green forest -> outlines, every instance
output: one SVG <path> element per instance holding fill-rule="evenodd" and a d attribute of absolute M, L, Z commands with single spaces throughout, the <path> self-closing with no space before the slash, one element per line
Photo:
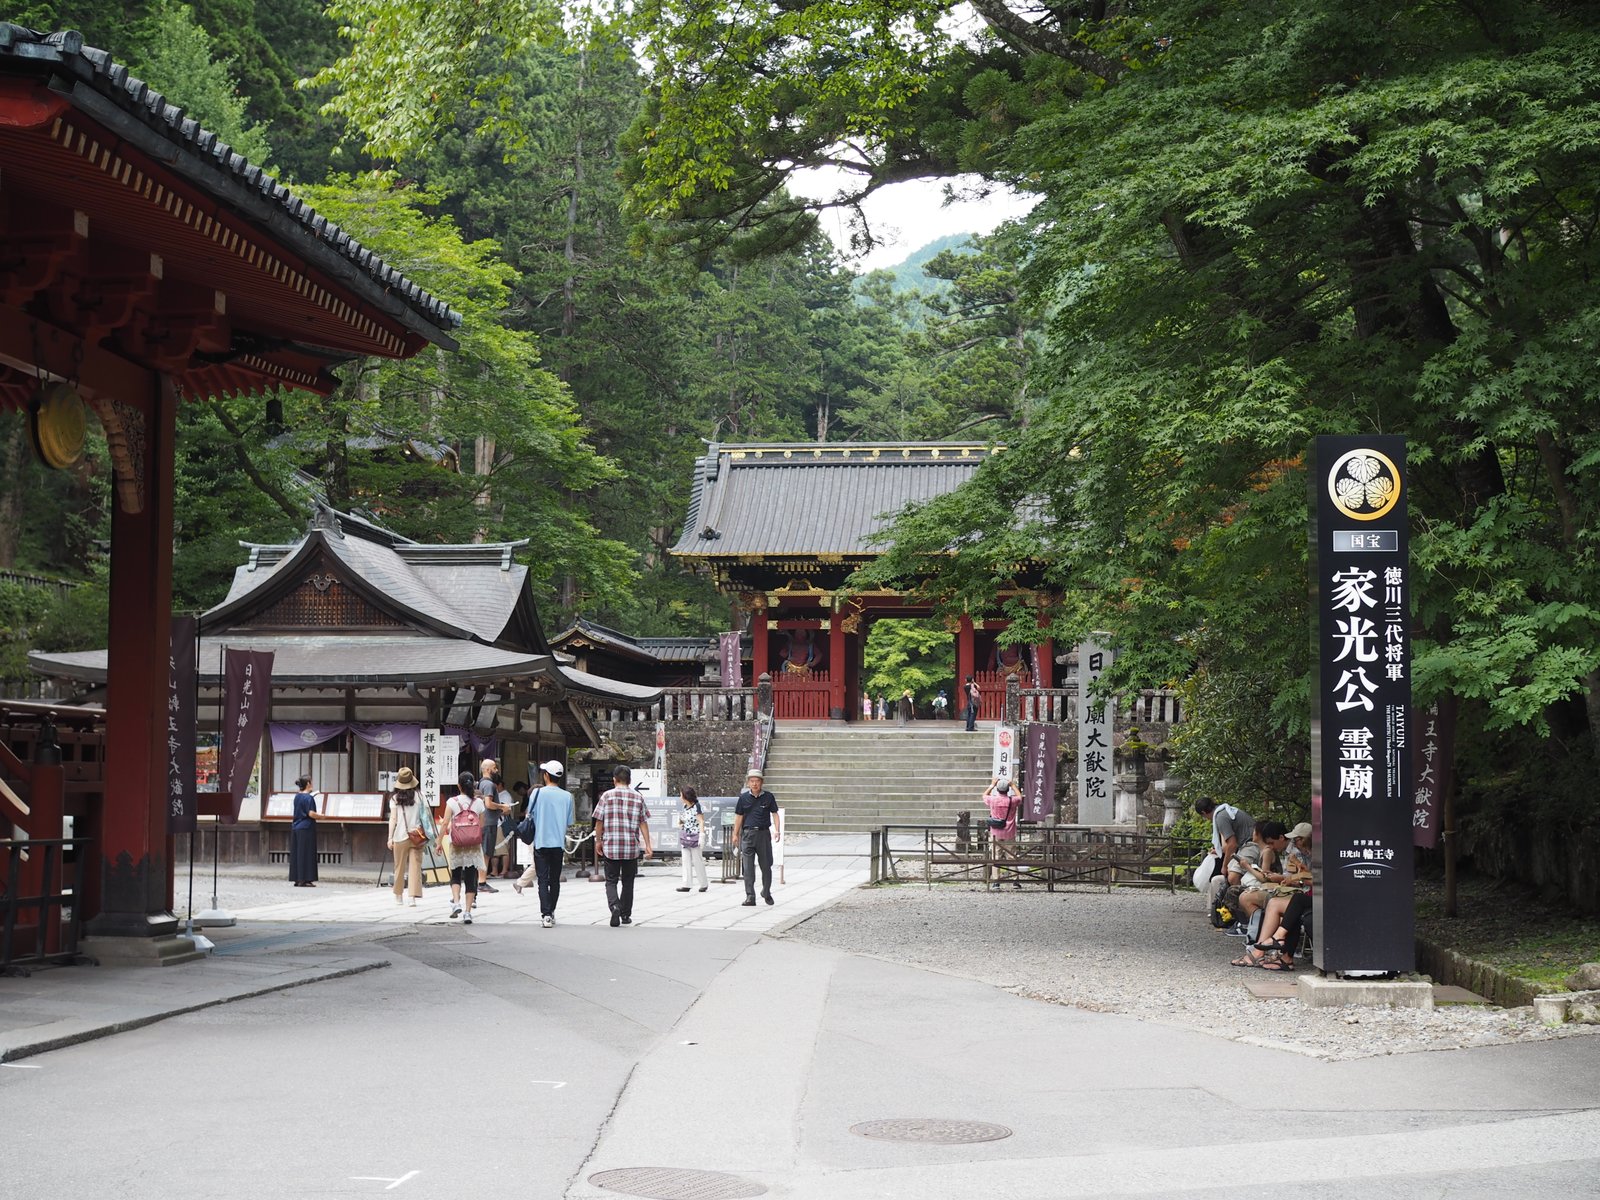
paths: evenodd
<path fill-rule="evenodd" d="M 1009 444 L 966 489 L 906 514 L 864 583 L 926 590 L 946 611 L 981 610 L 1026 566 L 1040 575 L 1057 644 L 1113 629 L 1117 685 L 1183 687 L 1193 716 L 1176 751 L 1193 788 L 1263 813 L 1305 807 L 1309 708 L 1305 450 L 1316 433 L 1400 432 L 1410 438 L 1415 699 L 1458 696 L 1461 844 L 1482 868 L 1532 878 L 1590 908 L 1600 907 L 1600 568 L 1600 11 L 1570 0 L 1450 0 L 1406 6 L 1360 0 L 1064 0 L 850 0 L 749 6 L 729 0 L 642 0 L 612 9 L 538 0 L 164 0 L 161 4 L 23 4 L 7 18 L 37 28 L 76 27 L 197 114 L 467 318 L 461 353 L 349 369 L 335 395 L 193 404 L 182 418 L 177 597 L 188 608 L 216 600 L 240 538 L 288 537 L 302 526 L 309 491 L 427 539 L 528 537 L 547 626 L 579 611 L 638 633 L 713 631 L 728 620 L 720 600 L 666 559 L 701 440 L 984 437 Z M 2 592 L 11 647 L 92 638 L 107 485 L 102 462 L 52 477 L 32 465 L 19 424 L 0 428 L 0 565 L 84 583 L 48 605 Z M 860 247 L 877 236 L 858 206 L 879 188 L 914 179 L 1011 188 L 1038 198 L 1028 218 L 921 263 L 918 287 L 856 274 L 828 242 L 793 176 L 823 166 L 855 181 L 826 203 L 851 214 Z"/>

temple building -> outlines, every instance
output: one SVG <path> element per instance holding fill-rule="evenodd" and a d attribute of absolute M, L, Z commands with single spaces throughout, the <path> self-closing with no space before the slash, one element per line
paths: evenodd
<path fill-rule="evenodd" d="M 1004 447 L 957 443 L 769 443 L 712 445 L 696 466 L 683 533 L 671 552 L 693 568 L 709 573 L 719 590 L 732 597 L 748 625 L 751 645 L 748 685 L 770 674 L 777 719 L 856 720 L 860 714 L 864 646 L 872 620 L 932 616 L 930 605 L 893 591 L 840 594 L 850 574 L 880 553 L 873 540 L 905 505 L 947 494 L 971 478 L 985 458 L 1004 452 Z M 1055 669 L 1051 641 L 1002 647 L 998 639 L 1009 623 L 989 613 L 968 613 L 951 624 L 957 653 L 953 688 L 971 673 L 982 689 L 981 718 L 999 719 L 1007 677 L 1016 676 L 1023 687 L 1052 688 Z M 1015 584 L 996 591 L 994 607 L 1026 590 Z"/>
<path fill-rule="evenodd" d="M 444 545 L 413 542 L 360 517 L 319 506 L 307 534 L 291 544 L 247 544 L 225 599 L 199 617 L 200 726 L 203 740 L 217 725 L 224 648 L 273 653 L 271 702 L 256 786 L 224 840 L 225 856 L 246 861 L 267 860 L 285 851 L 288 804 L 298 775 L 309 774 L 343 833 L 341 857 L 359 862 L 381 858 L 389 778 L 402 767 L 419 768 L 422 730 L 433 727 L 459 738 L 461 769 L 472 769 L 484 754 L 497 758 L 508 781 L 529 778 L 529 765 L 598 743 L 590 711 L 646 708 L 661 696 L 658 688 L 595 675 L 564 662 L 544 638 L 525 567 L 514 559 L 524 542 Z M 107 651 L 30 655 L 34 669 L 77 688 L 83 701 L 102 700 L 107 674 Z"/>

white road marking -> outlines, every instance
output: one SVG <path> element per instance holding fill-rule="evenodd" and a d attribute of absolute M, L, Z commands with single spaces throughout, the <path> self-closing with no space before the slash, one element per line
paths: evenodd
<path fill-rule="evenodd" d="M 552 1086 L 552 1090 L 557 1090 L 568 1085 L 565 1081 L 533 1080 L 524 1082 L 539 1084 L 548 1084 Z"/>
<path fill-rule="evenodd" d="M 42 1066 L 35 1064 L 26 1064 L 0 1063 L 0 1067 L 15 1069 L 20 1069 L 35 1070 L 42 1069 Z"/>
<path fill-rule="evenodd" d="M 393 1190 L 420 1174 L 420 1170 L 413 1170 L 400 1177 L 392 1179 L 388 1177 L 349 1177 L 355 1181 L 372 1181 L 383 1182 L 387 1184 L 385 1190 Z"/>

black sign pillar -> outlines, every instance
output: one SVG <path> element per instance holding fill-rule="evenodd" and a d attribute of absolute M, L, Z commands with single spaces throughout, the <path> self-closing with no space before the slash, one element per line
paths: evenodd
<path fill-rule="evenodd" d="M 1362 975 L 1402 973 L 1415 969 L 1410 738 L 1409 553 L 1405 440 L 1398 436 L 1318 436 L 1310 470 L 1314 515 L 1311 562 L 1312 595 L 1317 624 L 1312 734 L 1313 873 L 1315 877 L 1314 962 L 1323 972 Z"/>

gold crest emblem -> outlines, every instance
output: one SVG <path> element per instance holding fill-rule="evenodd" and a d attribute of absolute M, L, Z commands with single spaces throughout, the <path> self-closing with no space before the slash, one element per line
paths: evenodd
<path fill-rule="evenodd" d="M 1328 475 L 1328 491 L 1333 504 L 1341 513 L 1355 520 L 1370 521 L 1383 517 L 1393 509 L 1401 494 L 1402 484 L 1400 473 L 1391 459 L 1376 450 L 1358 449 L 1342 455 L 1334 464 Z"/>

